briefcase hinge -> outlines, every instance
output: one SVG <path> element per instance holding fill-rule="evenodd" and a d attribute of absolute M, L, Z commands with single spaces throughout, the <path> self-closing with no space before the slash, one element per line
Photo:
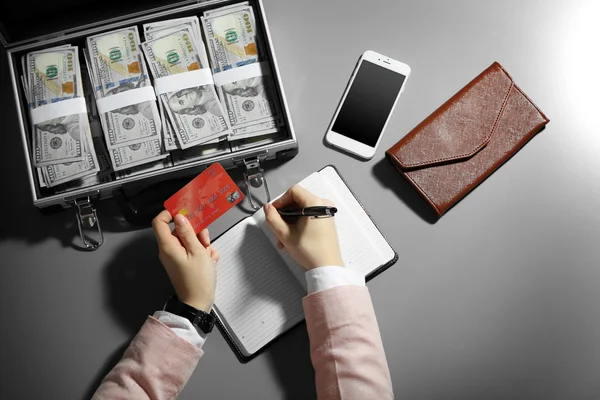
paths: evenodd
<path fill-rule="evenodd" d="M 243 159 L 237 162 L 238 166 L 242 167 L 244 179 L 247 191 L 247 195 L 251 205 L 255 210 L 259 210 L 263 204 L 271 201 L 271 199 L 267 181 L 264 175 L 264 171 L 261 166 L 261 161 L 265 160 L 267 156 L 266 152 L 255 157 Z M 266 201 L 262 202 L 260 199 L 261 196 L 257 196 L 260 192 L 259 188 L 263 188 L 266 195 Z"/>
<path fill-rule="evenodd" d="M 72 200 L 77 209 L 76 215 L 80 236 L 83 243 L 88 250 L 97 250 L 103 243 L 104 239 L 97 213 L 89 197 Z M 89 233 L 94 233 L 94 235 L 90 237 Z"/>

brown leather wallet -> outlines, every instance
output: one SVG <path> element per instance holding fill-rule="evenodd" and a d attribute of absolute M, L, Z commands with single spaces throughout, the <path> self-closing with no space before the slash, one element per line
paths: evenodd
<path fill-rule="evenodd" d="M 549 120 L 513 81 L 499 63 L 497 61 L 457 93 L 385 153 L 387 157 L 407 180 L 433 208 L 439 217 L 454 205 L 496 170 L 547 124 Z"/>

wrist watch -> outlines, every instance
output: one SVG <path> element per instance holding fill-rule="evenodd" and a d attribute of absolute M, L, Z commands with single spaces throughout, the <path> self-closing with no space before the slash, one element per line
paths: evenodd
<path fill-rule="evenodd" d="M 212 314 L 199 310 L 180 301 L 176 295 L 168 299 L 163 310 L 188 319 L 194 326 L 200 329 L 207 334 L 212 331 L 215 323 L 215 318 Z"/>

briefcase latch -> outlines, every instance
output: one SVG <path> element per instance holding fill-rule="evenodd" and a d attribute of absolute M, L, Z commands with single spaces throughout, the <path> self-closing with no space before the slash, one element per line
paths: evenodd
<path fill-rule="evenodd" d="M 97 213 L 91 202 L 90 197 L 84 197 L 86 198 L 75 199 L 74 203 L 77 208 L 76 216 L 81 239 L 83 243 L 88 250 L 96 250 L 102 245 L 104 240 Z M 94 235 L 90 237 L 89 233 L 94 233 Z"/>
<path fill-rule="evenodd" d="M 244 170 L 243 174 L 247 190 L 247 195 L 251 205 L 255 210 L 259 210 L 263 204 L 270 202 L 271 198 L 266 179 L 264 176 L 264 171 L 261 167 L 261 156 L 248 159 L 243 159 L 241 165 Z M 266 201 L 261 201 L 262 194 L 261 187 L 264 191 L 266 195 Z"/>

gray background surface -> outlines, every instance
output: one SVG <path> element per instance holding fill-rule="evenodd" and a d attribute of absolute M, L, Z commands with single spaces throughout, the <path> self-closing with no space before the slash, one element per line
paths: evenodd
<path fill-rule="evenodd" d="M 300 143 L 300 155 L 266 173 L 273 193 L 278 193 L 327 163 L 337 166 L 401 257 L 396 265 L 369 284 L 389 362 L 397 399 L 597 399 L 600 395 L 600 212 L 600 137 L 597 125 L 600 82 L 598 47 L 600 4 L 595 0 L 507 1 L 321 1 L 265 0 L 265 6 L 290 108 Z M 0 60 L 2 126 L 0 167 L 3 182 L 0 209 L 0 398 L 88 398 L 148 315 L 161 305 L 171 289 L 157 257 L 156 246 L 151 229 L 133 229 L 120 221 L 114 203 L 105 201 L 98 207 L 106 238 L 105 246 L 93 253 L 76 251 L 78 239 L 73 209 L 50 217 L 40 215 L 31 204 L 4 54 Z M 383 159 L 384 151 L 496 59 L 551 120 L 546 130 L 438 222 L 433 223 L 423 202 Z M 180 398 L 265 399 L 314 397 L 314 382 L 305 327 L 301 325 L 248 365 L 241 365 L 218 332 L 209 336 L 203 358 Z M 323 146 L 323 135 L 359 55 L 368 48 L 410 64 L 413 72 L 375 158 L 363 163 Z M 236 208 L 214 224 L 211 231 L 216 236 L 246 214 Z"/>

